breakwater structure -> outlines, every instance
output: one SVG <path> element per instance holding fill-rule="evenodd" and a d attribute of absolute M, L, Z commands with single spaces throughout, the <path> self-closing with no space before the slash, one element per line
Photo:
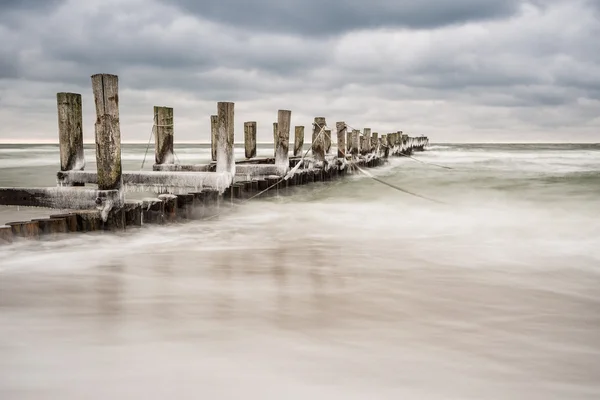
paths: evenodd
<path fill-rule="evenodd" d="M 294 126 L 294 148 L 290 148 L 291 110 L 277 110 L 277 122 L 273 123 L 273 157 L 257 157 L 257 122 L 244 122 L 244 158 L 236 160 L 234 153 L 234 102 L 218 102 L 216 114 L 210 116 L 211 136 L 211 161 L 204 164 L 183 164 L 175 162 L 173 108 L 155 106 L 153 131 L 155 146 L 155 160 L 151 171 L 123 171 L 121 164 L 121 136 L 119 118 L 118 75 L 96 74 L 91 77 L 96 112 L 95 135 L 96 171 L 86 171 L 83 143 L 82 96 L 76 93 L 57 93 L 60 166 L 55 187 L 0 187 L 0 205 L 50 208 L 58 211 L 47 218 L 13 222 L 0 226 L 0 244 L 11 243 L 16 240 L 54 237 L 73 232 L 120 231 L 149 224 L 163 224 L 186 220 L 214 218 L 228 208 L 257 197 L 284 194 L 289 187 L 339 179 L 347 174 L 364 172 L 365 168 L 378 167 L 394 156 L 409 156 L 415 151 L 423 151 L 429 143 L 427 136 L 411 137 L 401 131 L 381 135 L 365 127 L 361 133 L 344 122 L 335 122 L 335 137 L 324 116 L 314 118 L 310 147 L 304 151 L 305 126 Z M 151 192 L 157 196 L 136 200 L 126 200 L 126 192 Z M 337 147 L 332 146 L 332 136 L 337 140 Z"/>

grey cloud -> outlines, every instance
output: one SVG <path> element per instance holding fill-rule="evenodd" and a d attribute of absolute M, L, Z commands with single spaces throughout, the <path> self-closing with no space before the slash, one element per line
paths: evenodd
<path fill-rule="evenodd" d="M 479 0 L 455 0 L 451 1 L 439 0 L 333 0 L 329 1 L 315 0 L 288 1 L 278 0 L 205 0 L 201 1 L 189 0 L 162 0 L 166 3 L 177 5 L 186 11 L 201 17 L 234 26 L 247 28 L 256 31 L 269 31 L 299 34 L 308 36 L 338 34 L 351 30 L 388 27 L 430 28 L 462 23 L 507 17 L 517 12 L 520 1 L 512 0 L 483 1 Z"/>
<path fill-rule="evenodd" d="M 61 3 L 65 0 L 0 0 L 0 9 L 4 11 L 15 9 L 25 10 L 40 9 L 47 9 L 55 7 L 57 3 Z"/>
<path fill-rule="evenodd" d="M 571 2 L 575 16 L 581 16 L 578 26 L 563 27 L 560 12 L 555 11 L 564 1 L 543 2 L 540 13 L 529 17 L 516 13 L 513 20 L 499 20 L 464 26 L 438 27 L 453 21 L 476 21 L 475 14 L 464 13 L 464 19 L 438 18 L 441 8 L 433 8 L 427 18 L 440 22 L 437 29 L 427 30 L 421 21 L 418 30 L 368 30 L 369 26 L 406 25 L 407 15 L 427 11 L 422 5 L 399 8 L 392 2 L 387 3 L 388 13 L 398 18 L 375 16 L 386 4 L 367 12 L 365 21 L 325 27 L 338 36 L 323 37 L 318 29 L 302 35 L 306 24 L 294 25 L 296 20 L 281 18 L 286 11 L 302 19 L 319 6 L 315 1 L 297 2 L 299 9 L 268 7 L 265 1 L 257 3 L 244 22 L 237 23 L 233 15 L 221 25 L 208 12 L 193 18 L 166 3 L 131 1 L 114 3 L 111 13 L 73 1 L 41 16 L 12 8 L 15 17 L 10 24 L 0 22 L 0 34 L 11 39 L 0 43 L 0 97 L 5 110 L 29 111 L 46 110 L 44 121 L 55 124 L 55 91 L 71 90 L 90 96 L 90 74 L 103 72 L 119 74 L 122 92 L 123 121 L 145 121 L 152 104 L 165 102 L 177 108 L 177 118 L 206 121 L 202 113 L 212 113 L 214 102 L 223 100 L 240 102 L 240 107 L 268 117 L 260 124 L 267 127 L 278 107 L 293 109 L 293 116 L 326 113 L 355 124 L 392 125 L 399 119 L 415 126 L 439 129 L 506 125 L 503 119 L 510 114 L 510 124 L 522 128 L 572 125 L 589 119 L 594 99 L 599 99 L 600 61 L 594 38 L 600 23 L 589 18 L 581 0 Z M 487 12 L 485 18 L 513 15 L 516 4 L 504 2 L 505 12 Z M 256 25 L 267 19 L 290 22 L 290 26 L 268 26 L 258 29 Z M 351 2 L 341 13 L 357 14 L 366 6 Z M 457 1 L 454 10 L 484 2 Z M 319 18 L 329 19 L 335 10 L 329 6 Z M 38 88 L 35 92 L 22 90 L 25 84 Z M 34 102 L 26 98 L 34 94 L 40 101 Z M 364 31 L 340 33 L 351 28 Z M 0 130 L 0 138 L 10 134 Z M 20 97 L 18 101 L 12 95 L 18 92 Z M 552 119 L 543 118 L 554 112 Z"/>

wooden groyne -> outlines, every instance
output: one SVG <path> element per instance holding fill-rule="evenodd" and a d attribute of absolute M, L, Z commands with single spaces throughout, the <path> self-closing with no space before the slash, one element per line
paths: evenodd
<path fill-rule="evenodd" d="M 310 148 L 304 151 L 305 126 L 294 126 L 294 144 L 290 147 L 291 110 L 279 110 L 273 126 L 273 157 L 257 157 L 257 121 L 244 122 L 244 159 L 236 160 L 234 154 L 234 102 L 218 102 L 216 114 L 210 116 L 211 136 L 211 161 L 204 164 L 183 164 L 174 162 L 174 108 L 155 106 L 154 114 L 155 161 L 151 171 L 123 171 L 121 161 L 121 137 L 119 115 L 118 76 L 108 74 L 96 74 L 91 77 L 96 112 L 95 133 L 97 171 L 86 171 L 83 146 L 82 97 L 76 93 L 57 93 L 60 166 L 55 187 L 20 188 L 0 188 L 0 205 L 39 207 L 70 211 L 54 213 L 47 218 L 13 222 L 0 227 L 0 243 L 7 243 L 26 238 L 55 237 L 73 232 L 120 231 L 149 224 L 164 224 L 183 220 L 212 218 L 230 206 L 256 197 L 284 193 L 288 187 L 338 179 L 347 174 L 382 165 L 389 157 L 408 156 L 415 151 L 423 151 L 429 142 L 426 136 L 412 137 L 400 131 L 382 134 L 365 127 L 362 132 L 341 121 L 335 122 L 335 129 L 330 128 L 325 117 L 315 117 L 312 126 Z M 157 196 L 138 200 L 126 200 L 126 192 L 152 192 Z"/>

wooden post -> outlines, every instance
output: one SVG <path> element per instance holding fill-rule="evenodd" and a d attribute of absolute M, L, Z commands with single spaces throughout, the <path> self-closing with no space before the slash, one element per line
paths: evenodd
<path fill-rule="evenodd" d="M 121 141 L 118 102 L 118 78 L 116 75 L 104 74 L 97 74 L 92 76 L 92 83 L 95 102 L 97 119 L 95 125 L 96 156 L 98 183 L 98 189 L 103 190 L 120 190 L 122 185 L 121 148 Z"/>
<path fill-rule="evenodd" d="M 217 141 L 217 149 L 216 172 L 221 173 L 227 172 L 231 174 L 232 180 L 235 175 L 234 140 L 234 102 L 218 102 Z"/>
<path fill-rule="evenodd" d="M 325 130 L 324 131 L 324 146 L 325 154 L 329 154 L 330 152 L 331 147 L 332 143 L 331 134 L 331 130 L 327 129 Z"/>
<path fill-rule="evenodd" d="M 256 157 L 256 141 L 257 123 L 253 121 L 251 122 L 244 122 L 244 130 L 245 152 L 245 157 L 248 159 Z"/>
<path fill-rule="evenodd" d="M 125 216 L 125 222 L 126 226 L 142 226 L 143 222 L 143 201 L 127 201 L 124 208 Z"/>
<path fill-rule="evenodd" d="M 5 244 L 12 243 L 13 241 L 13 237 L 12 228 L 9 226 L 0 226 L 0 245 Z"/>
<path fill-rule="evenodd" d="M 161 194 L 157 197 L 164 202 L 164 211 L 165 221 L 170 222 L 176 222 L 178 215 L 177 208 L 178 210 L 178 199 L 176 195 L 170 194 Z"/>
<path fill-rule="evenodd" d="M 289 138 L 290 134 L 291 110 L 278 110 L 278 117 L 276 142 L 275 159 L 275 164 L 278 174 L 282 176 L 288 172 L 289 168 Z"/>
<path fill-rule="evenodd" d="M 384 158 L 388 158 L 390 153 L 390 134 L 386 134 L 388 135 L 382 135 L 382 145 L 384 146 L 383 153 Z"/>
<path fill-rule="evenodd" d="M 279 123 L 275 122 L 273 124 L 273 130 L 274 150 L 274 155 L 276 151 L 277 140 L 278 124 Z"/>
<path fill-rule="evenodd" d="M 39 227 L 39 223 L 36 221 L 25 221 L 23 222 L 15 222 L 7 223 L 6 225 L 10 226 L 14 237 L 19 237 L 31 239 L 35 239 L 39 238 L 39 234 L 40 232 Z"/>
<path fill-rule="evenodd" d="M 153 223 L 160 224 L 164 223 L 164 202 L 157 198 L 147 198 L 142 200 L 142 224 L 149 224 Z"/>
<path fill-rule="evenodd" d="M 60 234 L 66 233 L 68 232 L 68 228 L 66 220 L 62 218 L 47 218 L 43 219 L 35 219 L 31 221 L 37 222 L 39 226 L 39 233 L 44 235 L 55 237 Z"/>
<path fill-rule="evenodd" d="M 347 128 L 345 122 L 336 122 L 337 137 L 338 153 L 338 158 L 345 158 L 346 152 L 346 132 Z"/>
<path fill-rule="evenodd" d="M 217 159 L 217 124 L 218 116 L 216 115 L 212 115 L 210 116 L 211 126 L 211 157 L 212 161 L 216 161 Z"/>
<path fill-rule="evenodd" d="M 352 130 L 351 141 L 350 152 L 354 158 L 355 157 L 358 156 L 359 152 L 360 144 L 359 139 L 360 141 L 360 131 L 358 130 Z"/>
<path fill-rule="evenodd" d="M 346 154 L 350 153 L 352 146 L 353 131 L 348 131 L 347 129 L 346 138 Z"/>
<path fill-rule="evenodd" d="M 58 122 L 60 153 L 61 171 L 83 170 L 85 166 L 82 123 L 82 102 L 80 94 L 62 92 L 57 94 Z"/>
<path fill-rule="evenodd" d="M 76 232 L 77 230 L 77 217 L 75 214 L 67 213 L 65 214 L 58 214 L 50 215 L 50 218 L 60 218 L 65 220 L 68 232 Z"/>
<path fill-rule="evenodd" d="M 304 126 L 296 126 L 295 129 L 294 153 L 295 158 L 296 157 L 301 156 L 303 152 L 304 138 Z"/>
<path fill-rule="evenodd" d="M 78 232 L 89 232 L 101 230 L 103 223 L 101 215 L 99 211 L 95 210 L 82 210 L 76 212 L 78 228 Z"/>
<path fill-rule="evenodd" d="M 177 200 L 177 217 L 181 219 L 191 219 L 192 215 L 194 198 L 194 195 L 188 193 L 188 194 L 176 194 Z"/>
<path fill-rule="evenodd" d="M 315 117 L 314 119 L 312 141 L 312 150 L 313 158 L 317 161 L 325 161 L 325 149 L 324 132 L 320 132 L 326 125 L 326 119 L 323 117 Z"/>
<path fill-rule="evenodd" d="M 154 106 L 155 147 L 155 164 L 174 164 L 174 129 L 173 108 Z"/>
<path fill-rule="evenodd" d="M 364 134 L 363 132 L 364 140 L 364 145 L 362 149 L 361 150 L 366 154 L 371 152 L 371 128 L 364 128 Z"/>
<path fill-rule="evenodd" d="M 379 145 L 378 135 L 380 135 L 376 132 L 373 132 L 371 142 L 371 147 L 372 151 L 377 152 L 378 152 L 379 148 L 378 143 Z"/>

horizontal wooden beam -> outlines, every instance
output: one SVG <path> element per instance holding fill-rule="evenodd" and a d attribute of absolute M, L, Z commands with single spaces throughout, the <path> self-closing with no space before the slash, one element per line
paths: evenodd
<path fill-rule="evenodd" d="M 102 190 L 73 187 L 52 187 L 48 188 L 0 188 L 0 205 L 7 205 L 37 207 L 55 208 L 60 209 L 85 209 L 102 208 L 110 203 L 110 208 L 122 205 L 123 199 L 118 190 Z"/>
<path fill-rule="evenodd" d="M 224 192 L 226 188 L 230 186 L 233 178 L 227 173 L 205 172 L 178 172 L 156 171 L 140 171 L 136 172 L 122 172 L 123 184 L 125 191 L 186 193 L 191 191 L 214 190 L 212 191 Z M 97 180 L 97 173 L 90 171 L 62 171 L 57 173 L 57 177 L 59 184 L 63 185 L 84 184 L 96 184 Z"/>

